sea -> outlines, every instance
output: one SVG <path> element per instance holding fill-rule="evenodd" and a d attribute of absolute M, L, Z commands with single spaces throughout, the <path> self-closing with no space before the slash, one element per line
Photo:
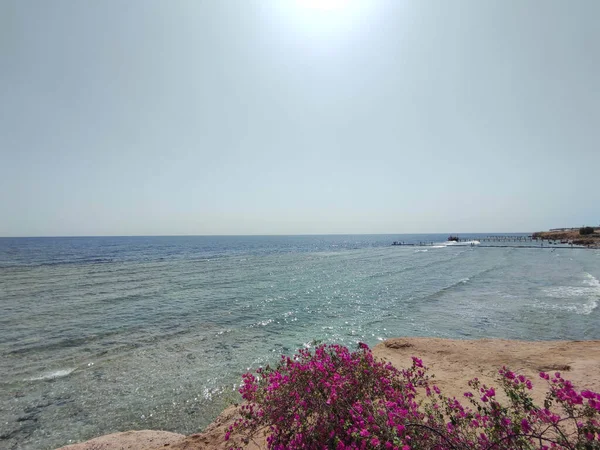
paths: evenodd
<path fill-rule="evenodd" d="M 600 340 L 600 250 L 563 247 L 507 247 L 492 242 L 485 246 L 456 245 L 447 241 L 448 234 L 427 235 L 226 236 L 21 238 L 0 238 L 0 449 L 51 449 L 112 432 L 140 429 L 160 429 L 186 434 L 202 431 L 226 406 L 238 400 L 238 390 L 243 372 L 277 361 L 281 354 L 291 355 L 299 348 L 310 348 L 320 343 L 340 343 L 354 349 L 359 341 L 373 346 L 389 337 L 420 336 L 462 339 L 499 338 L 526 340 Z M 428 246 L 391 245 L 394 241 Z M 468 236 L 480 240 L 491 234 Z"/>

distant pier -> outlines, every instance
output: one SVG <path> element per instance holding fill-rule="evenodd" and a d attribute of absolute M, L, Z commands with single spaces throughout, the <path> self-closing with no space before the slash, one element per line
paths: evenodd
<path fill-rule="evenodd" d="M 507 235 L 505 236 L 490 236 L 483 238 L 470 238 L 460 237 L 458 241 L 468 241 L 477 240 L 481 242 L 530 242 L 538 240 L 530 235 L 526 236 L 513 236 Z"/>

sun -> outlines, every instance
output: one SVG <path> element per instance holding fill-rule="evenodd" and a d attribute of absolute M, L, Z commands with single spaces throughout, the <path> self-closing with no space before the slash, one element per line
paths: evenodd
<path fill-rule="evenodd" d="M 304 8 L 311 9 L 329 11 L 338 10 L 343 8 L 349 4 L 349 0 L 296 0 L 299 5 Z"/>
<path fill-rule="evenodd" d="M 363 29 L 362 25 L 374 15 L 376 3 L 372 0 L 368 1 L 362 0 L 275 0 L 268 2 L 258 2 L 258 4 L 265 5 L 265 9 L 277 25 L 282 27 L 288 33 L 296 33 L 309 39 L 307 42 L 315 42 L 328 43 L 332 45 L 338 45 L 353 35 L 355 36 Z"/>

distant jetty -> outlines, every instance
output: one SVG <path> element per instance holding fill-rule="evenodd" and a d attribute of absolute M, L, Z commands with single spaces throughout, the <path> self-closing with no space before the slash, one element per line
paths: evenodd
<path fill-rule="evenodd" d="M 600 227 L 583 227 L 579 228 L 559 228 L 541 232 L 536 232 L 531 236 L 535 239 L 539 239 L 553 241 L 558 241 L 562 243 L 571 243 L 575 245 L 585 246 L 591 248 L 600 248 Z"/>
<path fill-rule="evenodd" d="M 392 242 L 392 246 L 414 246 L 421 247 L 426 246 L 447 247 L 462 246 L 469 245 L 473 247 L 485 247 L 504 248 L 508 247 L 521 248 L 538 248 L 543 249 L 566 248 L 600 248 L 600 227 L 583 227 L 579 228 L 568 228 L 552 229 L 548 231 L 534 233 L 530 235 L 492 235 L 484 237 L 480 236 L 466 236 L 450 235 L 445 242 L 422 241 L 418 242 L 414 242 L 396 241 Z"/>

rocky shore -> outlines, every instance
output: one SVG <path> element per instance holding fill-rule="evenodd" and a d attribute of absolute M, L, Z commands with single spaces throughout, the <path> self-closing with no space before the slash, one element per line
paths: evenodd
<path fill-rule="evenodd" d="M 567 241 L 571 242 L 575 245 L 580 245 L 592 248 L 600 248 L 600 228 L 595 228 L 593 233 L 588 235 L 580 235 L 579 229 L 566 229 L 537 232 L 532 235 L 533 238 L 555 241 Z"/>
<path fill-rule="evenodd" d="M 446 395 L 461 397 L 470 378 L 478 377 L 487 385 L 497 385 L 497 372 L 500 367 L 506 366 L 533 379 L 535 401 L 543 402 L 545 383 L 537 377 L 540 371 L 560 371 L 578 387 L 600 392 L 600 341 L 540 341 L 532 342 L 491 339 L 473 340 L 458 340 L 431 338 L 394 338 L 378 344 L 373 350 L 375 356 L 389 361 L 397 367 L 406 367 L 410 365 L 412 356 L 419 356 L 435 376 L 436 383 Z M 225 450 L 227 446 L 223 438 L 226 428 L 233 422 L 237 409 L 233 406 L 228 408 L 210 425 L 201 433 L 188 436 L 159 431 L 131 431 L 104 436 L 85 442 L 64 447 L 60 450 L 156 450 L 161 449 L 194 450 L 204 449 Z M 259 449 L 265 442 L 249 443 L 246 449 Z"/>

